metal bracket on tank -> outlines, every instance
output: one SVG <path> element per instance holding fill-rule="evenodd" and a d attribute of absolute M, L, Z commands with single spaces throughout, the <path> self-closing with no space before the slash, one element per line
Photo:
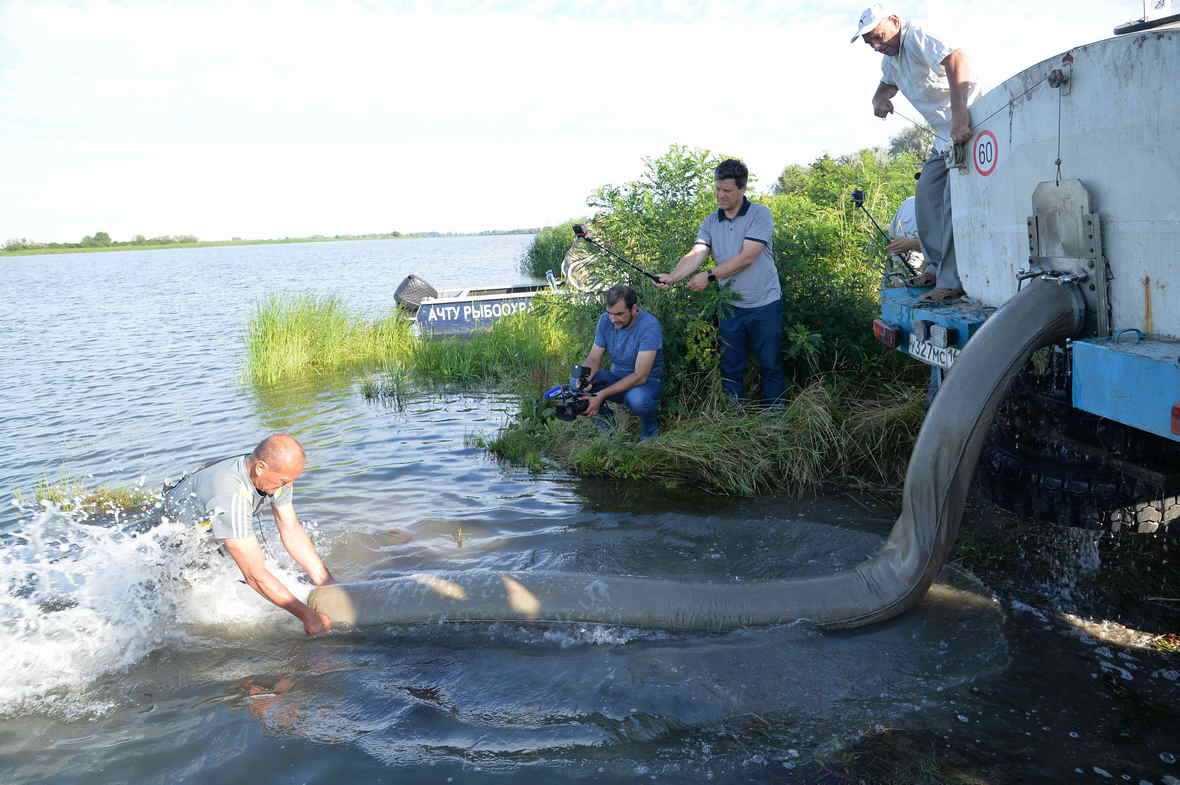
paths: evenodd
<path fill-rule="evenodd" d="M 1052 70 L 1046 78 L 1050 87 L 1060 90 L 1062 96 L 1067 96 L 1071 94 L 1072 84 L 1072 57 L 1066 56 L 1070 58 L 1063 62 L 1063 67 Z"/>
<path fill-rule="evenodd" d="M 963 142 L 961 143 L 954 143 L 944 152 L 943 156 L 948 169 L 958 169 L 962 171 L 966 171 L 968 167 L 968 161 L 967 144 Z"/>
<path fill-rule="evenodd" d="M 1109 336 L 1111 320 L 1108 287 L 1107 265 L 1103 254 L 1100 215 L 1091 211 L 1089 192 L 1079 180 L 1043 181 L 1036 186 L 1032 198 L 1033 215 L 1027 218 L 1029 245 L 1029 270 L 1018 273 L 1020 281 L 1033 277 L 1047 277 L 1062 283 L 1069 281 L 1078 283 L 1086 303 L 1085 334 L 1090 337 Z"/>

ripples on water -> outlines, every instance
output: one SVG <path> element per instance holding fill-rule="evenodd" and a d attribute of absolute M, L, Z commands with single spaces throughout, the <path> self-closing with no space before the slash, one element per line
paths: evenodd
<path fill-rule="evenodd" d="M 0 753 L 8 782 L 73 782 L 84 769 L 90 782 L 320 782 L 493 779 L 551 781 L 780 781 L 801 759 L 831 741 L 938 701 L 941 692 L 1003 668 L 1008 658 L 999 607 L 981 586 L 951 574 L 918 610 L 892 622 L 849 633 L 822 634 L 806 624 L 714 634 L 661 632 L 587 625 L 425 625 L 350 632 L 306 641 L 295 621 L 255 596 L 200 535 L 166 523 L 145 531 L 141 520 L 91 520 L 26 503 L 0 511 L 1 647 L 7 668 L 0 690 Z M 310 464 L 297 486 L 297 508 L 339 580 L 443 569 L 562 570 L 750 582 L 825 572 L 855 563 L 876 550 L 892 519 L 851 503 L 738 502 L 528 473 L 493 462 L 465 438 L 497 429 L 515 405 L 499 395 L 411 394 L 396 408 L 365 401 L 357 380 L 256 390 L 240 385 L 241 334 L 258 298 L 277 290 L 338 294 L 356 310 L 380 314 L 403 275 L 415 272 L 437 285 L 516 280 L 515 259 L 528 237 L 205 249 L 4 260 L 6 283 L 26 294 L 14 306 L 0 344 L 11 393 L 0 443 L 0 487 L 29 489 L 39 476 L 75 475 L 90 483 L 158 485 L 163 479 L 212 458 L 246 450 L 267 431 L 288 430 L 306 443 Z M 308 589 L 280 548 L 279 574 L 302 597 Z"/>

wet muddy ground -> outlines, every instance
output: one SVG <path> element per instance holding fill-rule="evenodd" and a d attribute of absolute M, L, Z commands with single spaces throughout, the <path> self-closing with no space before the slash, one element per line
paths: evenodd
<path fill-rule="evenodd" d="M 893 726 L 874 728 L 853 741 L 833 747 L 802 768 L 802 782 L 830 784 L 954 783 L 988 785 L 1004 783 L 1118 782 L 1180 784 L 1180 594 L 1168 544 L 1150 539 L 1112 540 L 1096 534 L 1022 521 L 978 499 L 966 515 L 955 557 L 985 580 L 1008 611 L 1004 629 L 1012 660 L 1004 671 L 948 692 L 943 706 L 929 706 Z"/>

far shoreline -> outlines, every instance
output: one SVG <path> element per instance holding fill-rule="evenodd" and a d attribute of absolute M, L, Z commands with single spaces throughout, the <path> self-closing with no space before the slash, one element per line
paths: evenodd
<path fill-rule="evenodd" d="M 83 247 L 45 248 L 34 248 L 11 250 L 0 249 L 0 258 L 40 255 L 84 254 L 98 252 L 159 250 L 227 246 L 242 246 L 375 240 L 392 240 L 425 239 L 535 234 L 538 229 L 519 229 L 515 230 L 489 231 L 466 233 L 443 233 L 429 232 L 413 234 L 396 234 L 323 237 L 319 236 L 296 238 L 208 241 L 151 244 L 124 243 Z"/>

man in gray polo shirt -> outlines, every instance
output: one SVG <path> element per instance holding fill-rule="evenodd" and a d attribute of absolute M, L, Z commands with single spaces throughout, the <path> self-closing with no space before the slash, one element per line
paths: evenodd
<path fill-rule="evenodd" d="M 785 380 L 782 362 L 782 335 L 784 312 L 780 280 L 773 256 L 773 218 L 767 206 L 751 203 L 746 197 L 748 169 L 740 160 L 727 159 L 715 169 L 715 193 L 719 209 L 708 216 L 701 225 L 694 245 L 670 273 L 658 276 L 661 287 L 688 278 L 687 287 L 700 292 L 711 284 L 726 287 L 737 297 L 736 302 L 719 321 L 722 384 L 727 393 L 740 400 L 744 399 L 744 379 L 748 355 L 753 350 L 760 369 L 762 385 L 762 403 L 767 406 L 783 405 L 785 396 Z M 711 253 L 717 265 L 711 271 L 695 272 Z"/>
<path fill-rule="evenodd" d="M 328 617 L 311 609 L 297 598 L 266 568 L 263 551 L 256 536 L 255 517 L 265 503 L 270 505 L 283 546 L 317 587 L 335 583 L 298 519 L 293 506 L 293 482 L 304 471 L 305 455 L 302 447 L 293 437 L 277 433 L 261 441 L 250 454 L 235 456 L 206 464 L 164 490 L 164 514 L 170 519 L 207 528 L 239 567 L 247 584 L 269 601 L 300 619 L 307 635 L 323 634 L 332 627 Z"/>

